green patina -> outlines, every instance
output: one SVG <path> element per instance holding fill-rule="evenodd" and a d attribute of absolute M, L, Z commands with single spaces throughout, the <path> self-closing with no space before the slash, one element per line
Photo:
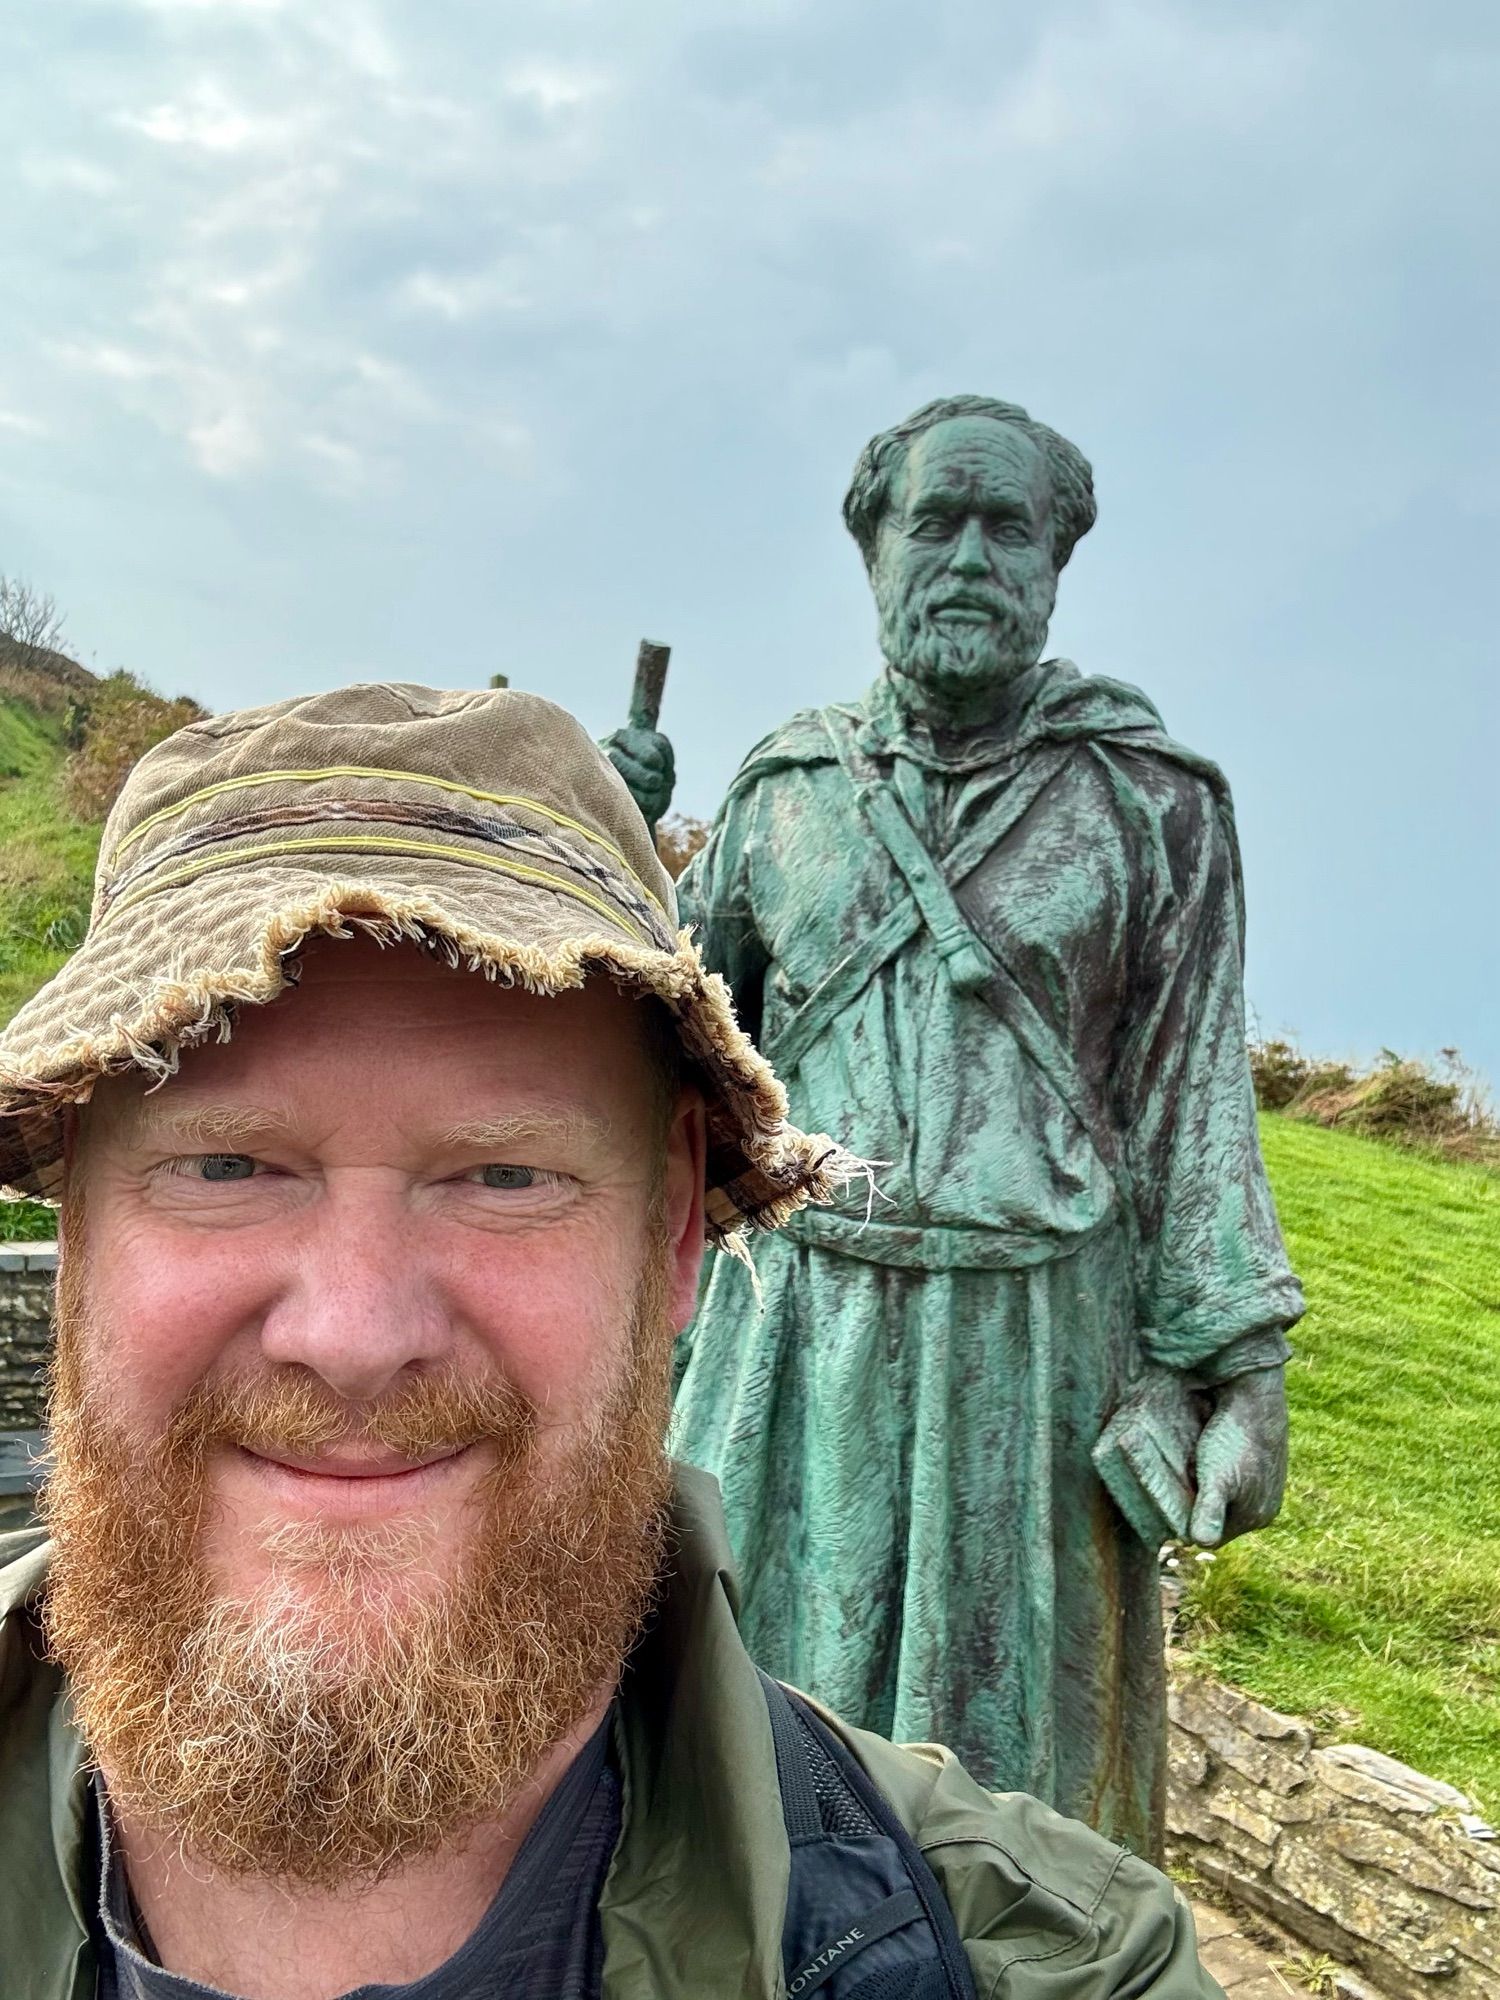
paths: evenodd
<path fill-rule="evenodd" d="M 1243 1032 L 1241 888 L 1230 796 L 1216 767 L 1173 742 L 1140 692 L 1041 657 L 1061 566 L 1094 517 L 1090 472 L 1077 450 L 1012 406 L 966 397 L 930 407 L 866 448 L 844 510 L 871 572 L 886 666 L 862 701 L 799 714 L 750 753 L 680 890 L 682 911 L 788 1089 L 794 1117 L 875 1164 L 874 1188 L 800 1217 L 755 1251 L 762 1306 L 742 1265 L 715 1259 L 682 1354 L 674 1445 L 720 1478 L 744 1584 L 744 1632 L 763 1664 L 881 1733 L 948 1742 L 985 1783 L 1031 1791 L 1149 1853 L 1159 1845 L 1165 1737 L 1154 1518 L 1212 1543 L 1266 1522 L 1278 1507 L 1285 1467 L 1284 1332 L 1301 1310 L 1261 1164 Z M 662 800 L 663 740 L 634 728 L 610 746 L 636 796 Z M 1159 1507 L 1124 1491 L 1116 1452 L 1107 1489 L 1098 1469 L 1121 1423 Z"/>

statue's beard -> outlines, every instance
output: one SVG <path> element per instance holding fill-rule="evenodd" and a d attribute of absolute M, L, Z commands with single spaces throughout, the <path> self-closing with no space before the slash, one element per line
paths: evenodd
<path fill-rule="evenodd" d="M 921 708 L 940 717 L 946 712 L 959 721 L 977 721 L 986 703 L 998 697 L 1009 683 L 1040 660 L 1052 607 L 1052 592 L 1038 589 L 1017 597 L 988 585 L 978 590 L 965 586 L 963 595 L 982 597 L 990 616 L 985 624 L 947 623 L 933 616 L 935 608 L 954 595 L 955 586 L 946 582 L 923 592 L 897 589 L 877 568 L 873 579 L 883 656 L 898 676 L 918 696 Z"/>
<path fill-rule="evenodd" d="M 324 1886 L 380 1876 L 503 1814 L 547 1751 L 579 1723 L 620 1668 L 649 1603 L 661 1559 L 668 1480 L 663 1441 L 667 1411 L 666 1244 L 656 1245 L 638 1290 L 630 1366 L 607 1408 L 561 1463 L 539 1466 L 537 1410 L 505 1382 L 419 1384 L 376 1409 L 368 1434 L 412 1457 L 457 1438 L 488 1439 L 496 1459 L 472 1515 L 471 1545 L 440 1584 L 421 1572 L 429 1532 L 418 1522 L 375 1533 L 289 1521 L 266 1542 L 269 1581 L 241 1600 L 218 1593 L 201 1550 L 206 1454 L 214 1444 L 248 1439 L 308 1451 L 348 1429 L 317 1380 L 299 1368 L 193 1395 L 152 1450 L 126 1437 L 85 1374 L 82 1349 L 95 1351 L 81 1277 L 66 1260 L 60 1295 L 46 1515 L 56 1543 L 44 1614 L 49 1642 L 67 1674 L 78 1725 L 118 1804 L 208 1868 Z"/>

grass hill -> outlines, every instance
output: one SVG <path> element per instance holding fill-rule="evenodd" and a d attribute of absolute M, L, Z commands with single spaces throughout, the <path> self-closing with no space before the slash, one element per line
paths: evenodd
<path fill-rule="evenodd" d="M 0 1015 L 8 1016 L 61 962 L 80 937 L 87 920 L 90 884 L 100 828 L 71 810 L 65 791 L 72 690 L 66 683 L 10 667 L 0 653 Z"/>
<path fill-rule="evenodd" d="M 123 671 L 100 679 L 60 653 L 17 647 L 0 638 L 0 1020 L 7 1019 L 57 968 L 82 937 L 89 913 L 92 879 L 104 817 L 131 764 L 153 743 L 202 712 L 190 699 L 164 700 Z"/>
<path fill-rule="evenodd" d="M 1309 1314 L 1292 1336 L 1298 1354 L 1288 1371 L 1293 1443 L 1287 1504 L 1278 1523 L 1195 1568 L 1187 1597 L 1192 1646 L 1205 1666 L 1274 1705 L 1311 1718 L 1338 1740 L 1359 1740 L 1471 1792 L 1500 1817 L 1500 1175 L 1482 1166 L 1431 1159 L 1387 1144 L 1269 1114 L 1262 1117 L 1262 1142 L 1290 1252 L 1308 1293 Z"/>
<path fill-rule="evenodd" d="M 1500 1175 L 1482 1165 L 1432 1157 L 1298 1118 L 1296 1091 L 1328 1094 L 1328 1077 L 1298 1074 L 1282 1093 L 1294 1114 L 1262 1117 L 1263 1143 L 1289 1246 L 1310 1300 L 1288 1381 L 1293 1413 L 1292 1474 L 1286 1509 L 1274 1528 L 1233 1545 L 1210 1564 L 1189 1561 L 1188 1642 L 1204 1665 L 1273 1704 L 1310 1717 L 1335 1736 L 1361 1740 L 1467 1789 L 1500 1815 Z M 0 648 L 0 1021 L 58 966 L 83 933 L 103 813 L 134 757 L 195 712 L 191 702 L 166 703 L 126 675 L 98 681 L 70 662 L 24 670 Z M 0 1234 L 51 1234 L 50 1210 L 0 1206 Z M 1406 1074 L 1382 1070 L 1386 1095 Z"/>

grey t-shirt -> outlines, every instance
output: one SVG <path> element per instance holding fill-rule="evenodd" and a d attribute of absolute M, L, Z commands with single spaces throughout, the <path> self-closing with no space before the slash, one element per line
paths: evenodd
<path fill-rule="evenodd" d="M 351 1988 L 340 2000 L 490 2000 L 502 1992 L 510 2000 L 599 2000 L 603 1952 L 597 1902 L 620 1831 L 620 1785 L 610 1754 L 610 1721 L 608 1717 L 578 1755 L 529 1832 L 489 1910 L 464 1944 L 435 1970 L 408 1985 L 366 1984 Z M 97 2000 L 225 2000 L 221 1991 L 161 1968 L 133 1906 L 121 1856 L 110 1838 L 110 1817 L 102 1786 L 96 1786 L 96 1817 L 101 1862 L 99 1911 L 95 1937 L 100 1969 Z"/>

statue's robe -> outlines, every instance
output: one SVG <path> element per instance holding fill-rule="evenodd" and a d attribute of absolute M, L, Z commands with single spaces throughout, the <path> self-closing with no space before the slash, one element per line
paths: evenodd
<path fill-rule="evenodd" d="M 947 1742 L 986 1784 L 1030 1791 L 1149 1854 L 1158 1848 L 1166 1767 L 1157 1551 L 1130 1530 L 1099 1481 L 1090 1452 L 1132 1381 L 1153 1363 L 1209 1384 L 1282 1361 L 1302 1298 L 1287 1264 L 1259 1151 L 1243 1024 L 1241 885 L 1229 792 L 1215 767 L 1173 743 L 1144 695 L 1049 661 L 1018 685 L 1004 735 L 949 756 L 903 719 L 883 678 L 863 704 L 798 715 L 752 751 L 680 889 L 682 911 L 788 1089 L 793 1117 L 873 1163 L 873 1188 L 855 1182 L 837 1210 L 806 1211 L 753 1251 L 762 1306 L 741 1263 L 716 1257 L 680 1362 L 673 1446 L 720 1479 L 742 1574 L 746 1640 L 765 1666 L 878 1732 Z M 954 939 L 919 917 L 905 881 L 859 805 L 839 733 L 862 769 L 887 780 L 997 972 L 988 997 L 953 976 Z"/>

